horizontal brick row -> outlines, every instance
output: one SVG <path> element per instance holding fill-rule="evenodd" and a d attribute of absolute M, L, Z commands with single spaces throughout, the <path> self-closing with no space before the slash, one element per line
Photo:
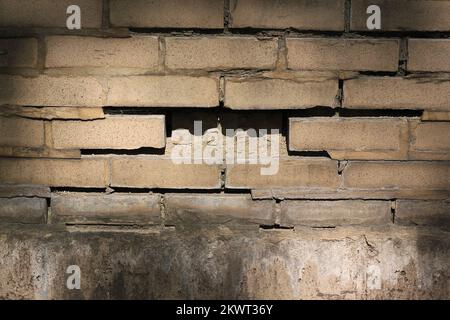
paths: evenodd
<path fill-rule="evenodd" d="M 229 6 L 228 26 L 232 28 L 283 29 L 293 28 L 303 30 L 344 31 L 346 19 L 345 0 L 321 0 L 312 2 L 305 0 L 288 0 L 281 3 L 268 0 L 231 0 Z M 184 1 L 172 0 L 161 1 L 141 0 L 109 0 L 109 24 L 114 27 L 149 28 L 158 28 L 223 29 L 225 25 L 225 0 L 188 0 Z M 381 11 L 381 31 L 450 31 L 450 4 L 444 0 L 396 0 L 356 0 L 351 2 L 350 26 L 351 31 L 372 31 L 367 28 L 368 10 L 369 5 L 378 5 Z M 0 27 L 66 27 L 66 8 L 73 3 L 67 0 L 43 0 L 35 1 L 0 0 Z M 100 28 L 102 24 L 102 0 L 78 0 L 77 5 L 81 7 L 83 28 Z"/>
<path fill-rule="evenodd" d="M 47 212 L 47 203 L 46 199 L 40 198 L 36 198 L 16 197 L 14 198 L 0 198 L 0 222 L 15 223 L 37 224 L 46 222 Z"/>
<path fill-rule="evenodd" d="M 260 169 L 268 165 L 238 164 L 225 166 L 225 187 L 229 189 L 284 190 L 316 191 L 320 193 L 334 193 L 338 196 L 340 191 L 370 191 L 374 193 L 378 191 L 398 192 L 401 196 L 403 191 L 409 192 L 408 199 L 416 193 L 427 192 L 448 192 L 450 188 L 450 165 L 448 161 L 435 162 L 425 161 L 350 161 L 339 175 L 337 161 L 324 158 L 279 158 L 279 170 L 272 175 L 262 175 Z M 105 157 L 85 156 L 78 160 L 64 159 L 30 159 L 4 158 L 0 159 L 0 183 L 5 184 L 27 184 L 60 187 L 95 187 L 102 188 L 108 186 L 134 188 L 221 189 L 221 169 L 219 165 L 199 164 L 174 164 L 171 159 L 159 156 L 117 156 Z"/>
<path fill-rule="evenodd" d="M 450 122 L 421 122 L 414 120 L 387 118 L 313 118 L 291 118 L 289 130 L 289 149 L 293 151 L 327 151 L 333 159 L 343 160 L 348 159 L 393 160 L 449 160 L 450 146 Z"/>
<path fill-rule="evenodd" d="M 416 72 L 450 72 L 450 59 L 448 58 L 450 55 L 450 39 L 408 39 L 408 62 L 407 67 L 409 71 Z"/>
<path fill-rule="evenodd" d="M 32 38 L 24 38 L 20 39 L 0 39 L 0 67 L 26 67 L 33 68 L 37 67 L 38 53 L 38 43 L 36 39 Z"/>

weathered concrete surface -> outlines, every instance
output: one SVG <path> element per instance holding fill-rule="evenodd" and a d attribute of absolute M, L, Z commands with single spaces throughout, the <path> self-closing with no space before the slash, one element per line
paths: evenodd
<path fill-rule="evenodd" d="M 68 231 L 48 226 L 34 227 L 10 224 L 0 226 L 0 298 L 52 299 L 59 298 L 94 298 L 107 299 L 130 298 L 144 299 L 151 298 L 201 298 L 205 299 L 238 298 L 339 299 L 362 298 L 432 298 L 449 299 L 449 261 L 450 233 L 428 228 L 402 227 L 326 229 L 266 230 L 252 230 L 220 228 L 210 228 L 185 232 L 171 229 L 154 229 L 155 232 L 112 232 L 100 229 L 96 231 Z M 74 264 L 81 268 L 81 290 L 67 290 L 65 285 L 68 275 L 64 272 L 68 266 Z"/>

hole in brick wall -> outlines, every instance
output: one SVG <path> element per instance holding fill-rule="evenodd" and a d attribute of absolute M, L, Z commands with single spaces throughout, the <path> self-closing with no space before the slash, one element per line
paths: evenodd
<path fill-rule="evenodd" d="M 294 227 L 282 226 L 278 224 L 273 224 L 275 225 L 259 225 L 260 229 L 269 230 L 277 229 L 280 230 L 294 230 Z"/>
<path fill-rule="evenodd" d="M 288 150 L 288 155 L 291 156 L 311 157 L 324 157 L 332 159 L 331 158 L 331 157 L 327 151 L 292 151 Z"/>
<path fill-rule="evenodd" d="M 105 193 L 107 189 L 105 188 L 98 188 L 80 187 L 51 187 L 50 189 L 52 193 L 55 192 L 70 192 L 89 193 Z"/>
<path fill-rule="evenodd" d="M 223 34 L 224 29 L 220 28 L 214 29 L 190 28 L 160 28 L 156 27 L 154 28 L 129 28 L 130 33 L 134 33 L 138 34 L 142 33 L 149 34 L 147 33 L 156 34 L 163 34 L 166 36 L 175 35 L 173 36 L 182 35 L 190 35 L 194 36 L 207 34 L 210 35 L 219 35 Z"/>

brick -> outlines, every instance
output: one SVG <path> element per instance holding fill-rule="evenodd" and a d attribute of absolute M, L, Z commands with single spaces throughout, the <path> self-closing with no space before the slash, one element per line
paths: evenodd
<path fill-rule="evenodd" d="M 301 0 L 287 0 L 283 1 L 261 0 L 232 0 L 230 5 L 231 11 L 231 26 L 234 28 L 260 28 L 281 29 L 292 28 L 306 30 L 319 30 L 344 31 L 344 0 L 333 1 L 319 0 L 315 1 Z"/>
<path fill-rule="evenodd" d="M 34 224 L 45 223 L 46 219 L 47 211 L 47 204 L 46 199 L 17 197 L 8 199 L 6 198 L 0 198 L 0 222 Z"/>
<path fill-rule="evenodd" d="M 161 148 L 165 147 L 165 117 L 162 115 L 151 115 L 147 116 L 109 116 L 105 119 L 89 121 L 52 121 L 52 128 L 53 144 L 56 149 L 135 149 L 144 147 Z"/>
<path fill-rule="evenodd" d="M 6 147 L 0 146 L 0 157 L 36 158 L 60 158 L 77 159 L 81 158 L 81 154 L 80 150 L 58 150 L 46 147 L 35 148 L 25 147 Z"/>
<path fill-rule="evenodd" d="M 373 189 L 396 190 L 402 189 L 415 190 L 450 190 L 450 164 L 446 162 L 427 162 L 423 161 L 395 162 L 356 162 L 349 163 L 343 172 L 344 184 L 344 188 L 355 189 Z"/>
<path fill-rule="evenodd" d="M 165 199 L 165 225 L 172 225 L 186 228 L 193 227 L 200 227 L 203 225 L 226 224 L 254 224 L 273 225 L 275 222 L 275 201 L 253 201 L 250 196 L 246 195 L 224 194 L 204 194 L 200 195 L 184 194 L 166 194 Z"/>
<path fill-rule="evenodd" d="M 31 106 L 102 106 L 104 101 L 103 89 L 99 81 L 92 77 L 53 77 L 45 75 L 29 78 L 21 76 L 0 75 L 0 104 L 22 105 Z"/>
<path fill-rule="evenodd" d="M 261 40 L 253 37 L 178 37 L 172 38 L 168 37 L 166 40 L 166 66 L 170 69 L 202 69 L 211 70 L 234 69 L 275 69 L 278 53 L 278 43 L 277 39 L 270 38 Z"/>
<path fill-rule="evenodd" d="M 59 27 L 66 28 L 66 21 L 68 16 L 66 10 L 70 5 L 75 4 L 80 7 L 81 11 L 81 26 L 83 29 L 88 28 L 100 28 L 102 21 L 102 0 L 78 0 L 75 2 L 71 0 L 0 0 L 0 27 Z"/>
<path fill-rule="evenodd" d="M 155 156 L 139 156 L 137 157 L 113 157 L 111 161 L 112 163 L 112 181 L 111 185 L 115 187 L 132 187 L 155 188 L 201 189 L 216 189 L 220 188 L 220 167 L 216 165 L 198 164 L 176 164 L 170 158 L 166 158 Z"/>
<path fill-rule="evenodd" d="M 33 120 L 15 117 L 0 117 L 0 146 L 35 147 L 40 147 L 44 145 L 44 125 L 43 121 L 37 120 Z"/>
<path fill-rule="evenodd" d="M 148 194 L 144 195 L 126 194 L 95 194 L 65 193 L 63 194 L 52 194 L 51 200 L 52 208 L 52 222 L 71 224 L 121 224 L 125 225 L 146 224 L 160 224 L 160 196 Z"/>
<path fill-rule="evenodd" d="M 420 160 L 450 160 L 450 122 L 421 122 L 419 123 L 411 123 L 411 129 L 412 135 L 410 151 L 410 158 Z"/>
<path fill-rule="evenodd" d="M 369 16 L 366 12 L 369 5 L 378 5 L 381 10 L 381 31 L 446 31 L 450 30 L 450 2 L 438 0 L 434 1 L 412 0 L 353 0 L 351 10 L 351 30 L 372 31 L 367 29 L 366 23 Z"/>
<path fill-rule="evenodd" d="M 225 106 L 232 109 L 284 109 L 305 108 L 317 106 L 335 106 L 335 98 L 338 92 L 338 81 L 333 79 L 331 80 L 322 79 L 318 80 L 307 79 L 297 80 L 272 79 L 257 79 L 243 80 L 226 79 L 225 98 Z"/>
<path fill-rule="evenodd" d="M 395 222 L 396 224 L 405 225 L 415 225 L 413 226 L 422 225 L 430 225 L 450 228 L 450 202 L 446 201 L 432 201 L 410 200 L 396 200 Z"/>
<path fill-rule="evenodd" d="M 0 39 L 0 67 L 26 67 L 33 68 L 37 66 L 37 40 L 33 38 L 26 38 L 22 39 Z"/>
<path fill-rule="evenodd" d="M 0 185 L 0 198 L 28 197 L 32 197 L 49 198 L 51 193 L 50 188 L 41 186 L 17 185 Z"/>
<path fill-rule="evenodd" d="M 46 39 L 47 51 L 46 60 L 45 64 L 47 68 L 86 67 L 121 68 L 141 68 L 155 71 L 158 67 L 159 51 L 158 37 L 152 37 L 142 36 L 126 38 L 103 38 L 87 37 L 65 36 L 51 36 Z"/>
<path fill-rule="evenodd" d="M 375 201 L 353 200 L 323 201 L 281 201 L 281 212 L 280 225 L 286 226 L 330 227 L 352 225 L 380 225 L 390 223 L 392 219 L 391 209 L 391 205 L 389 201 Z"/>
<path fill-rule="evenodd" d="M 274 175 L 261 175 L 260 168 L 265 166 L 250 164 L 241 164 L 227 165 L 225 187 L 231 189 L 273 189 L 294 188 L 317 189 L 335 190 L 340 184 L 340 179 L 337 172 L 337 162 L 328 159 L 318 158 L 314 158 L 304 159 L 301 158 L 297 159 L 280 159 L 278 172 Z"/>
<path fill-rule="evenodd" d="M 107 106 L 132 106 L 165 107 L 214 107 L 219 105 L 219 98 L 218 79 L 203 77 L 173 76 L 133 76 L 129 77 L 114 77 L 109 80 L 109 89 Z"/>
<path fill-rule="evenodd" d="M 450 121 L 450 111 L 448 112 L 443 111 L 445 112 L 434 111 L 436 112 L 430 111 L 425 111 L 422 113 L 421 120 L 424 121 Z"/>
<path fill-rule="evenodd" d="M 111 0 L 109 5 L 110 9 L 110 21 L 113 26 L 150 28 L 214 28 L 219 29 L 223 28 L 224 24 L 223 12 L 224 12 L 224 0 L 186 0 L 182 1 L 174 0 L 157 1 L 147 0 Z"/>
<path fill-rule="evenodd" d="M 32 159 L 0 158 L 0 183 L 5 184 L 21 184 L 40 185 L 54 187 L 96 187 L 101 188 L 108 185 L 108 163 L 106 159 L 85 157 L 80 160 L 54 159 Z"/>
<path fill-rule="evenodd" d="M 408 39 L 408 62 L 407 67 L 409 71 L 427 72 L 450 72 L 450 39 Z M 449 8 L 449 19 L 450 17 L 450 6 Z"/>
<path fill-rule="evenodd" d="M 102 108 L 88 107 L 35 107 L 13 106 L 5 105 L 0 110 L 0 115 L 12 116 L 18 116 L 26 118 L 51 120 L 58 119 L 71 119 L 88 120 L 101 119 L 105 118 L 105 116 Z"/>
<path fill-rule="evenodd" d="M 407 120 L 387 118 L 338 118 L 308 117 L 306 118 L 290 118 L 289 127 L 289 150 L 296 151 L 327 151 L 333 159 L 345 160 L 346 159 L 373 159 L 377 160 L 398 159 L 406 159 L 409 141 L 408 128 L 408 124 Z"/>
<path fill-rule="evenodd" d="M 344 107 L 353 108 L 368 108 L 381 109 L 385 108 L 402 109 L 450 110 L 450 79 L 426 78 L 376 77 L 363 77 L 344 81 Z"/>
<path fill-rule="evenodd" d="M 397 71 L 399 58 L 399 39 L 344 39 L 322 38 L 287 38 L 287 53 L 288 68 L 295 70 L 310 70 L 319 71 L 324 70 L 389 71 Z"/>

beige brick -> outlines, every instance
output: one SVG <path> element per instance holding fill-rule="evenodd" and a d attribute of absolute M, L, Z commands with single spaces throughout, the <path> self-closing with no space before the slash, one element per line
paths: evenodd
<path fill-rule="evenodd" d="M 49 198 L 51 194 L 51 191 L 49 187 L 38 186 L 26 185 L 0 185 L 0 198 L 28 197 L 32 197 Z"/>
<path fill-rule="evenodd" d="M 0 157 L 7 157 L 30 158 L 48 158 L 77 159 L 81 158 L 81 154 L 80 150 L 58 150 L 46 147 L 33 148 L 27 147 L 4 147 L 0 146 Z"/>
<path fill-rule="evenodd" d="M 289 149 L 293 151 L 327 151 L 333 159 L 373 159 L 377 160 L 398 159 L 406 159 L 407 155 L 407 148 L 409 143 L 408 128 L 408 124 L 407 120 L 387 118 L 338 118 L 308 117 L 306 118 L 290 118 L 289 127 Z"/>
<path fill-rule="evenodd" d="M 450 2 L 445 0 L 428 1 L 418 0 L 353 0 L 351 11 L 351 30 L 372 31 L 367 29 L 367 19 L 370 15 L 366 13 L 368 6 L 373 5 L 377 5 L 381 8 L 381 31 L 410 31 L 414 30 L 423 31 L 446 31 L 450 30 Z"/>
<path fill-rule="evenodd" d="M 409 200 L 397 200 L 396 204 L 395 219 L 395 224 L 406 225 L 431 225 L 450 228 L 450 202 L 446 201 L 431 201 Z"/>
<path fill-rule="evenodd" d="M 46 199 L 34 198 L 26 198 L 18 197 L 16 198 L 9 198 L 11 199 L 0 198 L 0 222 L 34 224 L 45 223 L 46 219 L 47 211 L 47 204 Z"/>
<path fill-rule="evenodd" d="M 220 167 L 216 165 L 198 164 L 178 164 L 173 162 L 170 158 L 166 158 L 155 156 L 140 156 L 134 157 L 131 156 L 127 157 L 116 157 L 112 158 L 112 186 L 117 187 L 133 187 L 156 188 L 200 189 L 215 189 L 220 188 Z"/>
<path fill-rule="evenodd" d="M 0 158 L 0 183 L 5 184 L 27 184 L 60 187 L 104 187 L 108 185 L 108 164 L 107 159 L 86 157 L 80 160 L 52 159 L 30 159 Z"/>
<path fill-rule="evenodd" d="M 105 118 L 105 116 L 102 108 L 88 107 L 36 107 L 14 106 L 7 105 L 0 108 L 0 115 L 12 116 L 11 115 L 34 119 L 43 119 L 47 120 L 60 119 L 73 119 L 88 120 L 101 119 Z"/>
<path fill-rule="evenodd" d="M 363 77 L 344 81 L 344 107 L 353 108 L 368 108 L 381 109 L 385 108 L 404 109 L 450 110 L 450 79 L 428 78 L 410 78 L 388 77 Z"/>
<path fill-rule="evenodd" d="M 421 122 L 419 123 L 411 123 L 411 129 L 412 139 L 410 150 L 410 158 L 420 160 L 450 160 L 450 122 Z"/>
<path fill-rule="evenodd" d="M 142 147 L 163 148 L 165 145 L 165 117 L 161 115 L 151 115 L 147 116 L 109 116 L 105 119 L 89 121 L 52 121 L 52 132 L 54 147 L 58 149 L 137 149 Z"/>
<path fill-rule="evenodd" d="M 317 80 L 307 79 L 295 80 L 273 79 L 258 79 L 242 80 L 226 79 L 225 98 L 225 106 L 234 109 L 284 109 L 305 108 L 317 106 L 335 106 L 335 98 L 338 92 L 338 81 L 333 79 L 329 80 L 321 79 Z"/>
<path fill-rule="evenodd" d="M 203 77 L 175 76 L 134 76 L 130 77 L 114 77 L 109 80 L 108 106 L 132 106 L 165 107 L 214 107 L 219 105 L 219 98 L 218 79 Z"/>
<path fill-rule="evenodd" d="M 450 39 L 408 39 L 408 62 L 407 67 L 409 71 L 415 71 L 424 72 L 428 71 L 435 72 L 450 72 Z M 449 8 L 449 19 L 450 17 L 450 6 Z"/>
<path fill-rule="evenodd" d="M 92 77 L 54 77 L 43 75 L 30 78 L 20 76 L 0 75 L 0 104 L 6 104 L 32 106 L 102 106 L 104 101 L 103 89 L 99 81 Z"/>
<path fill-rule="evenodd" d="M 65 193 L 63 194 L 52 194 L 51 200 L 52 208 L 52 222 L 62 222 L 68 224 L 119 224 L 124 225 L 147 224 L 160 224 L 160 196 L 148 194 L 144 195 L 130 194 L 101 194 Z"/>
<path fill-rule="evenodd" d="M 392 221 L 391 206 L 390 201 L 375 201 L 353 200 L 323 201 L 281 201 L 281 214 L 280 225 L 285 226 L 300 226 L 323 227 L 329 227 L 349 225 L 376 225 L 387 224 Z"/>
<path fill-rule="evenodd" d="M 113 26 L 160 28 L 223 28 L 224 18 L 223 19 L 224 5 L 224 0 L 185 0 L 181 1 L 175 0 L 154 1 L 150 0 L 110 0 L 110 21 Z"/>
<path fill-rule="evenodd" d="M 275 222 L 275 201 L 253 201 L 249 195 L 221 194 L 204 194 L 200 195 L 186 194 L 166 194 L 165 199 L 165 224 L 183 228 L 200 227 L 203 225 L 218 224 L 254 224 L 273 225 Z"/>
<path fill-rule="evenodd" d="M 300 158 L 296 159 L 280 159 L 279 168 L 278 172 L 273 175 L 262 175 L 260 169 L 267 166 L 248 164 L 243 164 L 227 165 L 226 174 L 226 182 L 225 186 L 230 189 L 269 189 L 298 188 L 335 190 L 340 185 L 340 180 L 337 170 L 337 162 L 328 159 L 320 158 L 307 158 L 305 159 Z"/>
<path fill-rule="evenodd" d="M 0 39 L 0 67 L 27 67 L 32 68 L 36 67 L 37 63 L 37 40 L 33 38 L 25 38 L 23 39 Z"/>
<path fill-rule="evenodd" d="M 430 111 L 425 111 L 422 113 L 421 120 L 424 121 L 450 121 L 450 111 L 448 112 L 442 111 L 444 112 L 434 111 L 436 112 Z"/>
<path fill-rule="evenodd" d="M 15 117 L 0 117 L 0 146 L 34 147 L 40 147 L 44 145 L 44 125 L 43 121 L 26 119 Z"/>
<path fill-rule="evenodd" d="M 345 188 L 362 189 L 373 189 L 396 190 L 402 189 L 415 190 L 450 190 L 450 163 L 446 162 L 428 162 L 422 161 L 418 162 L 414 161 L 406 162 L 350 162 L 343 173 Z"/>
<path fill-rule="evenodd" d="M 344 39 L 322 38 L 287 38 L 287 50 L 288 68 L 295 70 L 341 70 L 374 71 L 397 71 L 399 58 L 399 40 L 395 39 Z"/>
<path fill-rule="evenodd" d="M 46 68 L 81 67 L 127 68 L 142 68 L 152 70 L 158 69 L 159 50 L 158 37 L 139 36 L 128 38 L 103 38 L 87 37 L 65 36 L 51 36 L 46 39 L 47 48 L 46 63 Z"/>
<path fill-rule="evenodd" d="M 166 40 L 166 66 L 171 69 L 202 69 L 211 70 L 234 69 L 271 69 L 275 68 L 278 52 L 278 40 L 273 38 L 261 40 L 253 37 L 194 37 L 172 38 L 168 37 Z"/>
<path fill-rule="evenodd" d="M 66 22 L 68 15 L 66 12 L 69 6 L 75 4 L 79 6 L 81 10 L 81 26 L 83 29 L 88 28 L 97 28 L 101 27 L 102 19 L 102 0 L 78 0 L 75 2 L 72 0 L 0 0 L 0 27 L 59 27 L 66 28 Z"/>
<path fill-rule="evenodd" d="M 289 28 L 293 28 L 305 30 L 325 30 L 340 31 L 344 30 L 344 0 L 333 1 L 321 0 L 314 1 L 302 0 L 287 0 L 283 1 L 263 0 L 232 0 L 230 5 L 232 18 L 231 26 L 234 28 L 244 28 L 248 27 L 257 28 L 284 29 Z"/>

